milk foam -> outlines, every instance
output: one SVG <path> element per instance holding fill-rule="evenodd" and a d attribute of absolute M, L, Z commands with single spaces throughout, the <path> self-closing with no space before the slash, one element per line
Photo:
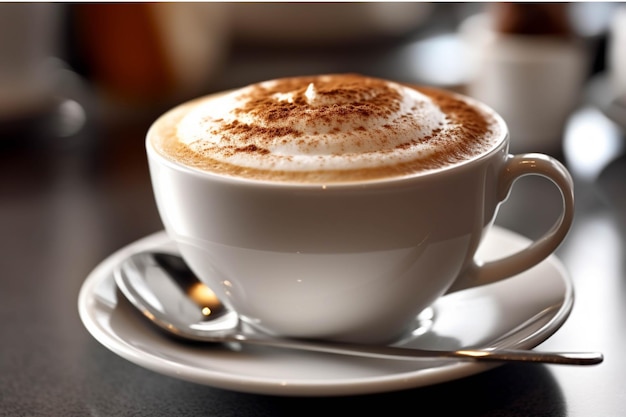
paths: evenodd
<path fill-rule="evenodd" d="M 448 159 L 472 157 L 472 153 L 460 155 L 470 149 L 480 152 L 492 142 L 494 121 L 483 123 L 478 131 L 476 119 L 484 120 L 487 115 L 477 113 L 461 117 L 462 111 L 477 110 L 469 104 L 459 111 L 459 101 L 447 95 L 441 96 L 389 81 L 355 75 L 328 75 L 326 76 L 290 78 L 259 83 L 225 94 L 205 98 L 186 105 L 165 116 L 173 126 L 170 140 L 175 141 L 177 152 L 165 150 L 181 162 L 213 170 L 220 164 L 240 172 L 249 171 L 255 175 L 260 172 L 301 173 L 327 171 L 366 172 L 384 167 L 403 167 L 419 161 L 423 166 L 448 164 Z M 469 146 L 459 146 L 470 139 L 477 141 Z"/>

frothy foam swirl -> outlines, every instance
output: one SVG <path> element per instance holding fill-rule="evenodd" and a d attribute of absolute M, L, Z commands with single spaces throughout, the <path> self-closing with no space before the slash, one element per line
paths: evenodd
<path fill-rule="evenodd" d="M 324 76 L 279 79 L 252 85 L 229 93 L 198 100 L 179 107 L 164 117 L 170 121 L 169 141 L 161 140 L 162 150 L 184 164 L 231 175 L 290 179 L 319 177 L 323 182 L 333 178 L 338 181 L 389 176 L 394 171 L 407 173 L 407 166 L 415 166 L 408 171 L 440 167 L 482 152 L 492 141 L 494 122 L 489 120 L 473 106 L 465 103 L 458 97 L 433 90 L 421 90 L 384 80 L 356 75 L 328 75 Z"/>

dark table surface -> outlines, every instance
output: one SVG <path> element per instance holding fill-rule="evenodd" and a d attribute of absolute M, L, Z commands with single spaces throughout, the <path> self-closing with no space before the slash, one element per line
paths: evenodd
<path fill-rule="evenodd" d="M 437 410 L 436 415 L 492 416 L 626 416 L 626 360 L 622 350 L 626 342 L 626 283 L 624 259 L 626 240 L 626 163 L 623 131 L 590 103 L 583 103 L 573 116 L 557 156 L 566 163 L 575 178 L 577 202 L 573 228 L 556 254 L 570 273 L 575 289 L 575 302 L 571 315 L 559 331 L 537 348 L 547 350 L 601 351 L 606 356 L 603 364 L 587 367 L 509 364 L 463 379 L 405 391 L 346 397 L 307 398 L 272 396 L 240 393 L 187 382 L 141 368 L 106 349 L 89 334 L 80 321 L 77 308 L 78 293 L 88 273 L 112 252 L 162 227 L 153 201 L 143 146 L 143 137 L 151 119 L 144 115 L 118 124 L 89 118 L 79 131 L 65 137 L 26 128 L 30 123 L 17 123 L 4 129 L 0 157 L 0 416 L 87 416 L 158 415 L 272 416 L 326 413 L 333 410 L 348 410 L 354 415 L 389 409 L 392 414 L 417 414 L 424 410 Z M 496 223 L 527 236 L 536 237 L 552 223 L 561 203 L 549 183 L 525 178 L 517 183 L 510 198 L 503 206 Z M 223 87 L 249 82 L 242 79 L 225 79 Z M 583 151 L 588 144 L 605 150 L 603 154 Z M 89 111 L 89 100 L 81 104 Z"/>

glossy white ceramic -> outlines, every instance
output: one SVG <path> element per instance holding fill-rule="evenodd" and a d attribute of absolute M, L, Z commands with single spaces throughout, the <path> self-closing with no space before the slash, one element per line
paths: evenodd
<path fill-rule="evenodd" d="M 239 350 L 231 346 L 191 345 L 174 341 L 154 329 L 117 291 L 112 274 L 115 266 L 132 253 L 152 249 L 176 252 L 176 247 L 165 233 L 156 233 L 124 247 L 106 259 L 91 272 L 81 289 L 78 302 L 80 316 L 87 330 L 104 346 L 127 360 L 158 373 L 192 382 L 238 391 L 274 395 L 320 396 L 363 394 L 413 388 L 449 381 L 481 372 L 498 365 L 491 364 L 438 360 L 409 361 L 372 359 L 245 346 Z M 451 294 L 440 298 L 415 321 L 415 335 L 397 344 L 408 347 L 438 349 L 457 349 L 461 347 L 493 347 L 531 349 L 549 337 L 566 321 L 573 305 L 574 295 L 571 280 L 559 260 L 553 254 L 534 267 L 508 280 Z M 487 236 L 479 252 L 486 259 L 492 259 L 512 253 L 528 245 L 529 240 L 499 227 L 493 227 Z"/>
<path fill-rule="evenodd" d="M 621 102 L 622 106 L 626 106 L 626 5 L 620 4 L 616 9 L 611 19 L 608 37 L 607 57 L 606 60 L 609 81 L 611 86 L 612 94 L 621 98 Z"/>
<path fill-rule="evenodd" d="M 223 176 L 190 168 L 168 160 L 152 147 L 150 130 L 146 143 L 152 183 L 160 215 L 166 230 L 189 265 L 228 307 L 238 312 L 245 321 L 269 333 L 290 337 L 318 338 L 365 343 L 388 343 L 403 334 L 416 315 L 446 292 L 507 278 L 536 264 L 552 253 L 566 235 L 573 217 L 573 184 L 568 172 L 556 159 L 540 154 L 509 155 L 508 136 L 504 121 L 494 114 L 500 137 L 491 149 L 476 158 L 440 169 L 402 177 L 346 183 L 312 184 L 260 181 Z M 528 174 L 543 176 L 555 182 L 563 197 L 563 214 L 546 234 L 515 256 L 485 264 L 474 256 L 484 233 L 492 223 L 500 203 L 505 200 L 515 179 Z"/>

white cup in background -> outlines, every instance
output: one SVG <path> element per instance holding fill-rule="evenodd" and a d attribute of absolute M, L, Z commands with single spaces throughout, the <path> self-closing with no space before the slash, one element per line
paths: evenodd
<path fill-rule="evenodd" d="M 568 117 L 579 103 L 585 78 L 589 69 L 585 45 L 574 39 L 543 36 L 516 35 L 497 33 L 493 30 L 490 16 L 486 13 L 472 16 L 461 24 L 459 33 L 467 49 L 467 58 L 470 70 L 467 87 L 467 94 L 480 100 L 494 108 L 507 122 L 511 135 L 511 152 L 539 151 L 552 154 L 561 152 L 563 130 Z"/>
<path fill-rule="evenodd" d="M 626 6 L 622 6 L 616 10 L 611 22 L 609 34 L 609 44 L 607 54 L 607 64 L 611 86 L 614 92 L 616 97 L 624 97 L 620 100 L 626 105 Z"/>

